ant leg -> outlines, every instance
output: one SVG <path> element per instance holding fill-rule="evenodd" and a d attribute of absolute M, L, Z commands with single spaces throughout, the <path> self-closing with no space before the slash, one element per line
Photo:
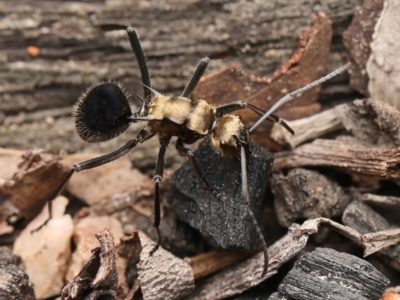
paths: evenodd
<path fill-rule="evenodd" d="M 182 156 L 187 157 L 191 164 L 197 175 L 201 180 L 209 191 L 212 191 L 212 189 L 205 177 L 204 174 L 199 166 L 196 161 L 191 150 L 184 147 L 182 140 L 179 137 L 176 142 L 176 148 L 179 155 Z"/>
<path fill-rule="evenodd" d="M 245 102 L 239 101 L 236 102 L 220 106 L 216 109 L 216 116 L 219 117 L 234 111 L 239 110 L 246 108 L 250 109 L 254 112 L 261 116 L 263 116 L 266 112 L 263 110 L 251 104 Z M 271 114 L 267 118 L 269 121 L 280 124 L 282 126 L 288 131 L 292 134 L 294 134 L 294 132 L 292 128 L 282 119 L 275 115 Z"/>
<path fill-rule="evenodd" d="M 245 145 L 239 142 L 241 149 L 241 165 L 242 187 L 242 195 L 243 203 L 247 208 L 248 213 L 251 218 L 253 225 L 262 244 L 263 251 L 264 257 L 264 266 L 262 274 L 262 277 L 264 277 L 268 270 L 268 260 L 269 262 L 268 253 L 268 248 L 263 235 L 256 219 L 253 213 L 249 204 L 248 182 L 247 181 L 247 170 Z"/>
<path fill-rule="evenodd" d="M 147 131 L 147 129 L 142 129 L 138 135 L 136 139 L 131 140 L 126 144 L 124 146 L 113 152 L 81 163 L 75 164 L 70 171 L 65 177 L 51 196 L 48 202 L 48 208 L 49 216 L 45 222 L 37 228 L 31 231 L 31 233 L 38 231 L 48 223 L 52 218 L 52 202 L 56 197 L 60 195 L 66 185 L 74 173 L 94 168 L 106 164 L 119 158 L 126 154 L 139 143 L 141 143 L 154 136 L 154 133 Z"/>
<path fill-rule="evenodd" d="M 160 138 L 161 147 L 160 148 L 157 159 L 155 173 L 153 179 L 155 183 L 155 189 L 154 212 L 154 222 L 153 226 L 155 227 L 157 235 L 157 240 L 156 244 L 150 252 L 150 256 L 152 256 L 154 252 L 158 249 L 161 243 L 160 223 L 161 215 L 161 209 L 160 192 L 159 185 L 162 180 L 164 169 L 164 162 L 166 147 L 168 144 L 171 137 L 167 137 L 165 138 Z"/>
<path fill-rule="evenodd" d="M 208 65 L 210 59 L 208 57 L 204 57 L 200 62 L 190 80 L 186 87 L 181 95 L 183 97 L 190 98 L 193 92 L 199 81 L 203 75 Z"/>

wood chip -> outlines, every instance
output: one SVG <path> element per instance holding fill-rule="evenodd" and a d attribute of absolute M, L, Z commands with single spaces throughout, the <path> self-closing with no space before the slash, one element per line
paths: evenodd
<path fill-rule="evenodd" d="M 161 248 L 159 248 L 152 256 L 148 255 L 155 245 L 156 244 L 141 232 L 138 232 L 138 236 L 142 247 L 142 251 L 140 255 L 140 261 L 138 265 L 138 280 L 139 280 L 144 299 L 148 300 L 157 299 L 179 299 L 193 291 L 194 287 L 194 278 L 192 270 L 189 264 L 183 260 L 178 258 Z"/>

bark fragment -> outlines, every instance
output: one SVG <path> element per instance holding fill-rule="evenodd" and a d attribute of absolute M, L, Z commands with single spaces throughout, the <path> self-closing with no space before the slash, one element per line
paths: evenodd
<path fill-rule="evenodd" d="M 86 264 L 72 282 L 68 283 L 62 290 L 61 297 L 64 300 L 93 299 L 101 299 L 101 297 L 107 295 L 107 299 L 116 299 L 116 291 L 118 283 L 118 274 L 116 264 L 116 256 L 113 239 L 111 232 L 107 228 L 96 234 L 96 238 L 99 240 L 100 246 L 92 250 L 92 255 Z"/>
<path fill-rule="evenodd" d="M 369 79 L 366 66 L 371 53 L 371 44 L 375 27 L 383 7 L 384 0 L 365 0 L 361 7 L 357 8 L 351 24 L 347 30 L 343 34 L 343 43 L 346 48 L 349 57 L 352 64 L 350 68 L 350 85 L 359 92 L 366 96 L 369 96 L 368 87 Z"/>

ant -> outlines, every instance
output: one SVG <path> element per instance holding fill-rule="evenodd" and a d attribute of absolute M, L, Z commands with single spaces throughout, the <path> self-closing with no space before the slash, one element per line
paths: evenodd
<path fill-rule="evenodd" d="M 114 138 L 123 132 L 133 123 L 142 121 L 147 122 L 147 126 L 142 129 L 136 137 L 117 150 L 108 154 L 90 160 L 75 164 L 53 193 L 48 203 L 49 217 L 36 231 L 43 227 L 52 217 L 52 202 L 62 191 L 74 173 L 104 165 L 125 155 L 139 143 L 143 143 L 157 134 L 159 135 L 160 147 L 156 163 L 154 179 L 155 185 L 154 210 L 154 225 L 157 235 L 156 244 L 149 254 L 151 255 L 159 248 L 161 240 L 160 227 L 160 184 L 163 174 L 166 148 L 173 136 L 177 136 L 176 149 L 179 155 L 187 157 L 197 175 L 201 180 L 209 192 L 213 191 L 197 163 L 191 150 L 185 147 L 184 144 L 192 144 L 210 134 L 212 145 L 220 154 L 229 158 L 241 158 L 241 172 L 243 205 L 247 207 L 259 238 L 262 244 L 264 256 L 264 264 L 263 277 L 268 269 L 268 249 L 262 233 L 252 211 L 249 207 L 249 198 L 247 181 L 246 156 L 250 155 L 249 150 L 250 134 L 265 119 L 280 124 L 293 134 L 293 130 L 281 119 L 272 113 L 296 95 L 329 79 L 346 69 L 349 64 L 314 82 L 283 97 L 266 112 L 248 103 L 240 101 L 214 107 L 204 100 L 191 100 L 190 98 L 209 62 L 209 57 L 203 58 L 180 96 L 166 96 L 152 89 L 145 57 L 137 34 L 134 28 L 117 25 L 104 25 L 103 30 L 126 30 L 140 70 L 144 92 L 144 97 L 134 94 L 141 102 L 141 106 L 137 112 L 132 113 L 129 104 L 130 96 L 118 83 L 111 81 L 103 81 L 93 85 L 80 97 L 76 105 L 75 114 L 76 131 L 83 140 L 92 143 L 107 141 Z M 229 113 L 246 108 L 250 109 L 262 117 L 248 130 L 238 116 L 230 115 Z"/>

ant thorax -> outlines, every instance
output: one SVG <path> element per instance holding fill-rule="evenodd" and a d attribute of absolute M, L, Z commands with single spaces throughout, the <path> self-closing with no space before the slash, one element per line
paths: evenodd
<path fill-rule="evenodd" d="M 176 136 L 186 143 L 191 144 L 208 134 L 216 117 L 214 108 L 204 100 L 198 100 L 194 101 L 188 98 L 179 96 L 180 97 L 167 96 L 160 94 L 156 94 L 150 106 L 148 117 L 152 120 L 148 124 L 149 129 L 154 133 L 158 133 L 163 136 Z"/>
<path fill-rule="evenodd" d="M 214 147 L 224 156 L 231 158 L 235 158 L 240 157 L 240 147 L 248 145 L 249 141 L 249 133 L 239 117 L 234 115 L 224 115 L 217 123 L 212 134 L 212 142 Z"/>

